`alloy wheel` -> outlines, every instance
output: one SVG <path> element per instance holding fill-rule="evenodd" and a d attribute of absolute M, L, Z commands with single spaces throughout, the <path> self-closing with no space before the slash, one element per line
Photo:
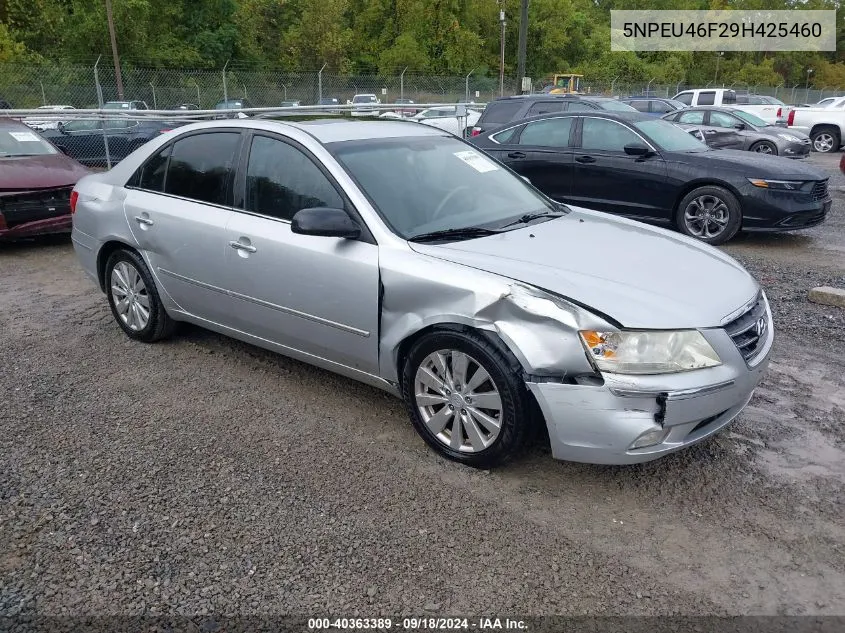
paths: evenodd
<path fill-rule="evenodd" d="M 485 450 L 495 442 L 501 431 L 503 419 L 503 408 L 499 391 L 489 374 L 476 359 L 466 353 L 455 350 L 440 350 L 430 354 L 422 361 L 415 375 L 414 386 L 415 403 L 425 425 L 438 441 L 455 451 L 473 453 Z"/>
<path fill-rule="evenodd" d="M 828 152 L 832 151 L 834 143 L 834 139 L 832 135 L 828 133 L 819 133 L 813 140 L 814 149 L 819 152 Z"/>
<path fill-rule="evenodd" d="M 725 202 L 717 196 L 711 195 L 703 195 L 693 199 L 687 206 L 684 212 L 684 222 L 690 234 L 696 237 L 711 239 L 719 235 L 727 228 L 730 217 L 730 212 Z"/>
<path fill-rule="evenodd" d="M 134 331 L 143 330 L 149 322 L 150 316 L 150 297 L 146 286 L 140 273 L 130 262 L 120 261 L 113 267 L 111 275 L 111 290 L 115 308 L 118 315 L 125 326 Z"/>
<path fill-rule="evenodd" d="M 766 154 L 770 155 L 774 153 L 771 145 L 767 143 L 761 143 L 755 147 L 754 150 L 757 153 Z"/>

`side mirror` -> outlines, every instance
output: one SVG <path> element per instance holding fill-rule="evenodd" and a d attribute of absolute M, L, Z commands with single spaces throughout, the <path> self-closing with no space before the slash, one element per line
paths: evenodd
<path fill-rule="evenodd" d="M 640 156 L 645 157 L 650 155 L 653 153 L 651 149 L 644 145 L 640 143 L 632 143 L 624 146 L 624 150 L 627 155 L 636 156 Z"/>
<path fill-rule="evenodd" d="M 744 130 L 746 129 L 746 125 L 743 123 L 736 123 L 733 127 L 738 130 Z"/>
<path fill-rule="evenodd" d="M 58 122 L 57 126 L 57 130 L 62 134 L 66 134 L 65 126 L 63 122 Z"/>
<path fill-rule="evenodd" d="M 349 215 L 345 210 L 336 208 L 316 207 L 301 210 L 294 215 L 291 222 L 291 229 L 294 234 L 355 239 L 360 236 L 361 228 Z"/>

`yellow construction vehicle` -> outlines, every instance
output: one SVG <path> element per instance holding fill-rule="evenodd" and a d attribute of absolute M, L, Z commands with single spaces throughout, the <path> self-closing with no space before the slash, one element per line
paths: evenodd
<path fill-rule="evenodd" d="M 549 94 L 577 94 L 581 93 L 581 80 L 584 76 L 580 74 L 565 73 L 567 74 L 554 74 L 552 80 L 551 85 L 547 87 Z"/>

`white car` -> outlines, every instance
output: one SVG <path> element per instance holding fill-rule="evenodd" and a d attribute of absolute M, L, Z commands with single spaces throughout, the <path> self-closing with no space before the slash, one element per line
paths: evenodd
<path fill-rule="evenodd" d="M 56 118 L 45 119 L 31 118 L 27 118 L 22 121 L 30 127 L 40 131 L 45 130 L 58 129 L 58 126 L 61 120 Z M 71 110 L 76 109 L 72 106 L 68 105 L 45 105 L 37 108 L 38 110 L 53 111 Z"/>
<path fill-rule="evenodd" d="M 845 135 L 845 98 L 840 98 L 831 103 L 825 105 L 800 108 L 796 108 L 790 111 L 787 120 L 788 127 L 804 133 L 810 136 L 813 150 L 824 153 L 835 152 L 842 146 Z"/>
<path fill-rule="evenodd" d="M 763 95 L 749 95 L 745 94 L 739 95 L 733 89 L 716 88 L 712 89 L 700 89 L 686 90 L 677 94 L 673 99 L 692 107 L 701 106 L 731 107 L 748 112 L 762 119 L 771 125 L 784 121 L 792 107 L 787 105 L 775 98 Z"/>
<path fill-rule="evenodd" d="M 466 116 L 458 117 L 456 113 L 456 106 L 443 106 L 441 107 L 429 108 L 422 111 L 412 117 L 413 120 L 450 132 L 455 135 L 463 138 L 467 135 L 466 130 L 473 127 L 477 123 L 481 116 L 480 112 L 468 108 Z"/>
<path fill-rule="evenodd" d="M 378 116 L 378 108 L 366 107 L 368 105 L 376 105 L 380 104 L 380 101 L 375 94 L 356 94 L 351 101 L 347 101 L 347 104 L 351 104 L 355 106 L 351 111 L 351 116 L 355 117 L 362 116 Z"/>

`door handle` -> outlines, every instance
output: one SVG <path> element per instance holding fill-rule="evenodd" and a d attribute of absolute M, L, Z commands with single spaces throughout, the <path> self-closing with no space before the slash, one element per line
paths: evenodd
<path fill-rule="evenodd" d="M 238 241 L 230 241 L 229 244 L 234 249 L 251 253 L 255 253 L 257 251 L 256 247 L 252 246 L 253 245 L 244 244 Z"/>
<path fill-rule="evenodd" d="M 595 157 L 589 156 L 579 156 L 575 158 L 576 163 L 577 162 L 583 164 L 595 163 L 596 161 Z"/>
<path fill-rule="evenodd" d="M 142 216 L 136 216 L 135 219 L 138 223 L 143 225 L 152 226 L 154 223 L 154 221 L 148 217 Z"/>
<path fill-rule="evenodd" d="M 506 155 L 510 158 L 517 159 L 525 158 L 526 154 L 520 151 L 516 151 L 512 152 L 510 152 Z"/>

